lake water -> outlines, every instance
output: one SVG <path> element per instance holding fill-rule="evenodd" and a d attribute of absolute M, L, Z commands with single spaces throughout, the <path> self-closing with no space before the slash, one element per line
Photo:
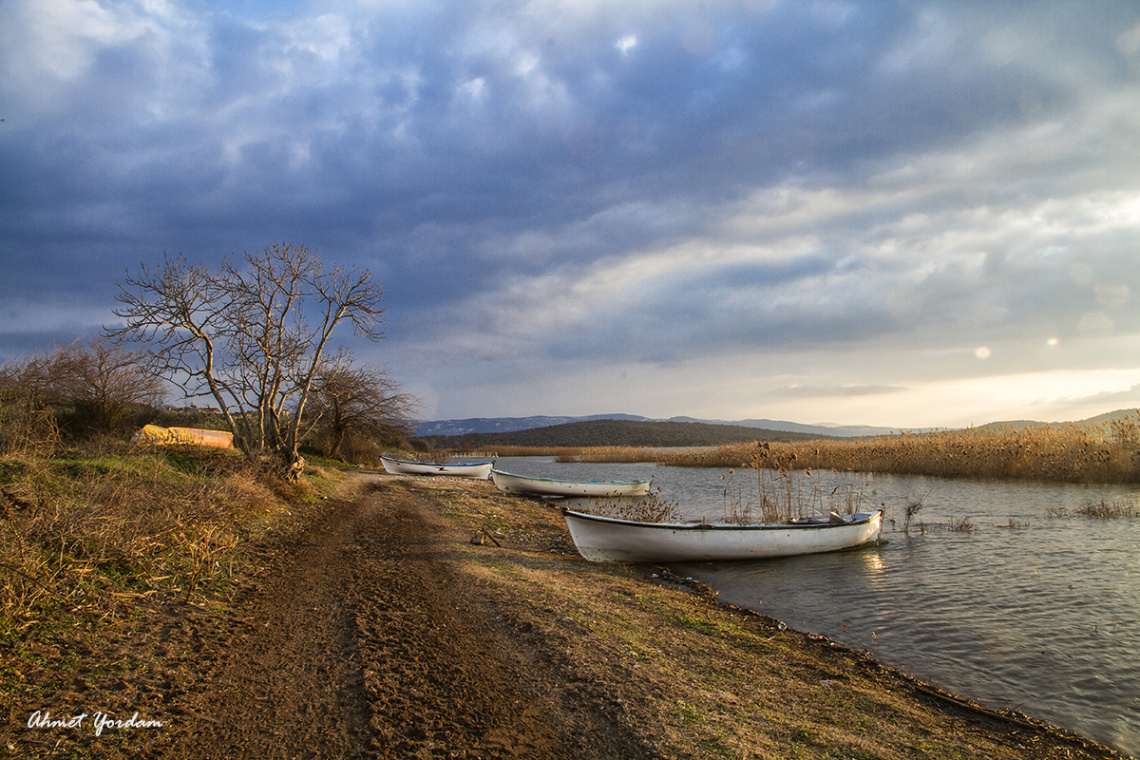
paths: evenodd
<path fill-rule="evenodd" d="M 1085 503 L 1107 501 L 1136 506 L 1136 488 L 963 481 L 908 476 L 815 474 L 811 481 L 828 493 L 835 486 L 856 491 L 865 507 L 885 509 L 884 545 L 848 552 L 755 562 L 679 564 L 673 570 L 717 588 L 723 601 L 758 611 L 795 627 L 871 653 L 880 661 L 990 707 L 1015 709 L 1073 730 L 1129 754 L 1140 755 L 1140 518 L 1056 517 L 1049 512 L 1079 510 Z M 685 518 L 723 519 L 726 509 L 725 484 L 733 484 L 738 506 L 757 490 L 755 473 L 716 469 L 663 467 L 651 465 L 570 464 L 530 457 L 499 459 L 498 468 L 519 474 L 576 479 L 653 479 L 653 488 L 676 504 Z M 920 497 L 923 502 L 907 533 L 902 533 L 905 505 Z M 973 530 L 950 529 L 966 518 Z"/>

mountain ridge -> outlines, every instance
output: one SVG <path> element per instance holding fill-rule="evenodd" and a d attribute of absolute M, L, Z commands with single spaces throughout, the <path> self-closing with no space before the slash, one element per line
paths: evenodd
<path fill-rule="evenodd" d="M 421 438 L 426 438 L 514 432 L 574 423 L 608 420 L 639 422 L 657 422 L 692 423 L 750 428 L 832 437 L 854 437 L 885 434 L 899 430 L 895 428 L 866 426 L 814 425 L 767 419 L 752 419 L 737 421 L 713 420 L 682 416 L 667 418 L 651 418 L 635 415 L 617 413 L 580 416 L 550 416 L 540 415 L 524 417 L 469 418 L 420 422 L 414 435 Z"/>
<path fill-rule="evenodd" d="M 423 421 L 418 424 L 415 435 L 421 438 L 443 437 L 497 433 L 507 433 L 574 423 L 609 420 L 643 422 L 693 423 L 748 428 L 831 437 L 856 437 L 882 435 L 904 431 L 917 432 L 934 432 L 936 428 L 917 430 L 905 428 L 862 425 L 806 424 L 788 421 L 754 418 L 734 421 L 678 416 L 667 418 L 654 418 L 622 413 L 576 416 L 483 417 L 429 421 Z M 1046 422 L 1026 420 L 996 421 L 974 427 L 981 429 L 1018 428 L 1040 425 L 1058 426 L 1071 425 L 1102 425 L 1132 414 L 1140 415 L 1137 409 L 1122 409 L 1081 420 L 1065 422 Z"/>
<path fill-rule="evenodd" d="M 662 448 L 671 447 L 715 446 L 731 443 L 753 442 L 759 440 L 786 442 L 836 438 L 832 436 L 695 422 L 636 420 L 605 419 L 587 420 L 507 432 L 471 433 L 454 436 L 428 436 L 420 439 L 434 448 L 453 449 L 513 446 L 536 448 L 614 446 Z"/>

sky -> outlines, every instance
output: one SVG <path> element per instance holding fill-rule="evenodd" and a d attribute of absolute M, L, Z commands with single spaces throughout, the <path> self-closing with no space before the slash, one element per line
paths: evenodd
<path fill-rule="evenodd" d="M 0 360 L 49 349 L 113 326 L 119 280 L 168 251 L 215 268 L 225 257 L 283 242 L 307 245 L 330 263 L 370 270 L 384 284 L 386 338 L 376 344 L 350 344 L 360 360 L 380 364 L 421 401 L 423 419 L 618 413 L 731 420 L 756 418 L 911 429 L 979 425 L 998 420 L 1072 421 L 1140 404 L 1140 10 L 1134 0 L 1086 2 L 763 0 L 468 0 L 0 0 Z"/>

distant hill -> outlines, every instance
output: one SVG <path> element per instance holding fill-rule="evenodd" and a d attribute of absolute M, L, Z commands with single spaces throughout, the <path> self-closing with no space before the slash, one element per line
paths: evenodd
<path fill-rule="evenodd" d="M 817 439 L 831 436 L 709 423 L 614 419 L 596 419 L 513 431 L 478 433 L 450 436 L 419 436 L 439 448 L 485 448 L 499 446 L 567 447 L 604 446 L 638 446 L 661 447 L 708 446 L 747 441 L 793 441 Z"/>
<path fill-rule="evenodd" d="M 815 437 L 853 437 L 886 434 L 895 431 L 891 428 L 863 426 L 809 425 L 791 422 L 763 419 L 731 421 L 700 419 L 688 417 L 675 417 L 667 419 L 652 419 L 636 415 L 620 414 L 605 414 L 580 417 L 554 416 L 536 416 L 513 418 L 472 418 L 421 422 L 415 435 L 422 438 L 429 438 L 489 433 L 504 433 L 580 422 L 604 420 L 617 420 L 645 422 L 695 423 L 735 427 L 758 428 L 763 430 L 802 433 Z"/>
<path fill-rule="evenodd" d="M 668 421 L 693 422 L 755 428 L 759 428 L 770 431 L 780 431 L 802 433 L 817 437 L 857 437 L 883 435 L 898 432 L 897 428 L 873 426 L 851 426 L 820 424 L 813 425 L 767 419 L 748 419 L 736 421 L 710 420 L 685 417 L 673 417 Z"/>
<path fill-rule="evenodd" d="M 417 436 L 441 448 L 505 446 L 592 446 L 615 445 L 644 446 L 705 446 L 752 440 L 788 441 L 882 435 L 899 431 L 890 427 L 811 425 L 764 419 L 753 419 L 731 422 L 680 417 L 658 420 L 627 414 L 609 414 L 583 417 L 537 416 L 514 418 L 476 418 L 422 422 L 417 429 Z M 1016 429 L 1035 426 L 1102 425 L 1129 417 L 1140 417 L 1140 411 L 1132 408 L 1095 416 L 1082 421 L 1049 423 L 1018 420 L 991 423 L 978 429 Z"/>
<path fill-rule="evenodd" d="M 497 418 L 471 418 L 421 422 L 417 428 L 416 435 L 422 438 L 490 433 L 502 433 L 553 426 L 575 422 L 608 419 L 642 421 L 648 419 L 635 415 L 613 414 L 580 417 L 564 416 L 540 416 Z"/>
<path fill-rule="evenodd" d="M 1014 420 L 994 422 L 978 427 L 983 430 L 1015 430 L 1045 425 L 1052 427 L 1081 426 L 1101 426 L 1127 418 L 1140 416 L 1140 410 L 1134 409 L 1125 409 L 1099 415 L 1079 421 L 1063 422 L 1045 422 L 1025 420 Z"/>

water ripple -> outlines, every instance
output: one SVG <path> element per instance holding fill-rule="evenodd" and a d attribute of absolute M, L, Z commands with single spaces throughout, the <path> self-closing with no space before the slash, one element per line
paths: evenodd
<path fill-rule="evenodd" d="M 677 569 L 718 589 L 724 601 L 756 610 L 798 628 L 874 653 L 877 659 L 997 709 L 1012 707 L 1079 732 L 1130 754 L 1140 752 L 1140 519 L 1057 518 L 1049 515 L 1079 509 L 1084 503 L 1134 498 L 1131 489 L 1044 484 L 946 481 L 930 478 L 860 475 L 868 501 L 885 508 L 887 544 L 865 550 L 760 562 L 686 565 Z M 638 465 L 562 465 L 545 459 L 517 463 L 518 471 L 551 477 L 578 477 L 587 467 L 592 478 L 630 480 L 652 475 L 655 489 L 681 506 L 687 518 L 722 519 L 725 509 L 723 471 Z M 902 526 L 903 506 L 917 494 L 927 494 L 908 535 L 889 528 Z M 967 517 L 976 528 L 965 533 L 946 529 L 950 521 Z"/>

